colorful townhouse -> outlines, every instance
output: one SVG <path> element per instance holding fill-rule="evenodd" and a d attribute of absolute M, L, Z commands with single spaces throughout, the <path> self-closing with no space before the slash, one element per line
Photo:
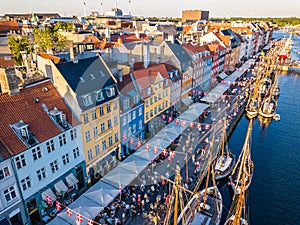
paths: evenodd
<path fill-rule="evenodd" d="M 116 163 L 116 156 L 120 148 L 120 116 L 119 99 L 117 87 L 117 81 L 106 64 L 101 56 L 55 64 L 51 63 L 51 72 L 47 75 L 52 78 L 54 84 L 64 99 L 72 108 L 73 112 L 81 123 L 82 140 L 83 144 L 84 154 L 87 166 L 89 177 L 93 181 L 94 175 L 103 175 L 109 171 Z"/>
<path fill-rule="evenodd" d="M 76 119 L 58 92 L 53 85 L 48 79 L 28 85 L 21 89 L 18 88 L 17 81 L 12 75 L 10 81 L 8 93 L 4 93 L 0 95 L 0 113 L 1 117 L 0 124 L 1 128 L 0 133 L 0 137 L 2 144 L 1 153 L 12 158 L 12 167 L 7 166 L 8 172 L 5 167 L 3 171 L 5 177 L 9 178 L 13 167 L 16 177 L 17 185 L 12 178 L 1 182 L 1 185 L 7 184 L 10 187 L 2 191 L 7 203 L 14 203 L 18 205 L 19 194 L 17 188 L 18 186 L 24 203 L 27 218 L 25 224 L 36 224 L 48 221 L 54 212 L 55 206 L 52 204 L 56 201 L 62 202 L 69 201 L 73 198 L 87 185 L 86 178 L 86 167 L 83 155 L 83 149 L 81 135 L 80 121 Z M 16 214 L 19 219 L 23 218 L 21 207 L 10 213 L 14 217 Z"/>
<path fill-rule="evenodd" d="M 146 138 L 159 130 L 160 130 L 161 122 L 160 114 L 170 109 L 171 102 L 170 104 L 171 96 L 171 84 L 168 72 L 165 64 L 160 64 L 158 65 L 153 65 L 146 68 L 132 71 L 130 75 L 132 79 L 134 85 L 138 91 L 141 97 L 144 102 L 144 122 L 145 126 Z"/>
<path fill-rule="evenodd" d="M 120 94 L 120 123 L 121 149 L 118 154 L 118 158 L 120 161 L 132 153 L 137 149 L 137 145 L 139 141 L 143 142 L 144 138 L 145 131 L 144 122 L 144 102 L 143 102 L 140 94 L 134 85 L 131 78 L 130 73 L 121 77 L 118 82 L 118 87 Z"/>
<path fill-rule="evenodd" d="M 217 77 L 219 73 L 219 53 L 219 45 L 217 44 L 213 44 L 213 42 L 207 45 L 207 46 L 210 52 L 211 52 L 212 58 L 212 68 L 211 73 L 210 88 L 216 87 L 215 86 L 217 82 Z"/>
<path fill-rule="evenodd" d="M 0 165 L 0 224 L 27 224 L 27 219 L 23 202 L 22 203 L 22 198 L 17 181 L 13 168 L 13 164 L 11 156 L 3 143 L 0 140 L 0 158 L 1 156 Z"/>

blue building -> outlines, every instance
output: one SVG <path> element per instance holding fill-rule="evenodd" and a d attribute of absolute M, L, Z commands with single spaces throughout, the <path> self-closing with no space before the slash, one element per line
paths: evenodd
<path fill-rule="evenodd" d="M 211 51 L 205 51 L 203 52 L 204 60 L 204 72 L 203 81 L 200 85 L 202 89 L 204 92 L 208 91 L 210 87 L 210 83 L 212 68 L 212 56 L 210 52 Z"/>
<path fill-rule="evenodd" d="M 123 159 L 136 150 L 138 142 L 144 140 L 144 104 L 141 100 L 141 97 L 139 93 L 135 88 L 134 84 L 132 82 L 130 75 L 123 75 L 118 83 L 118 87 L 120 92 L 120 121 L 121 143 L 121 148 L 118 154 L 119 161 Z"/>

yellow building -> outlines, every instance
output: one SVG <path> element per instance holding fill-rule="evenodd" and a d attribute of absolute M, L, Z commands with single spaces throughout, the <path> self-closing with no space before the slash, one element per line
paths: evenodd
<path fill-rule="evenodd" d="M 50 76 L 53 80 L 55 86 L 81 122 L 82 140 L 84 149 L 84 153 L 88 171 L 90 175 L 97 173 L 103 175 L 109 171 L 116 162 L 115 156 L 120 144 L 119 101 L 118 93 L 116 85 L 117 81 L 101 57 L 95 57 L 84 59 L 77 62 L 68 62 L 56 64 L 52 63 L 51 66 L 52 70 Z"/>
<path fill-rule="evenodd" d="M 169 78 L 168 72 L 165 64 L 160 64 L 158 65 L 154 65 L 148 68 L 133 71 L 132 73 L 133 81 L 140 93 L 144 101 L 144 122 L 146 127 L 146 131 L 150 132 L 154 131 L 156 125 L 158 126 L 157 122 L 154 118 L 170 108 L 171 90 L 171 82 Z"/>

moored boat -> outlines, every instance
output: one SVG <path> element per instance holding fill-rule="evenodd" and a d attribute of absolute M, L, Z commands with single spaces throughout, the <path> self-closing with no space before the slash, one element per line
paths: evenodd
<path fill-rule="evenodd" d="M 270 97 L 264 101 L 261 108 L 259 110 L 259 114 L 264 117 L 269 118 L 273 118 L 273 117 L 276 113 L 277 102 L 274 99 Z"/>
<path fill-rule="evenodd" d="M 252 160 L 251 161 L 250 140 L 252 129 L 252 120 L 250 119 L 246 136 L 244 144 L 238 160 L 229 178 L 230 180 L 230 184 L 235 194 L 239 194 L 241 192 L 241 188 L 243 187 L 244 188 L 242 191 L 244 191 L 248 189 L 251 183 L 253 175 L 254 169 L 254 164 Z M 243 186 L 241 181 L 242 177 L 246 177 L 244 179 L 245 185 Z"/>

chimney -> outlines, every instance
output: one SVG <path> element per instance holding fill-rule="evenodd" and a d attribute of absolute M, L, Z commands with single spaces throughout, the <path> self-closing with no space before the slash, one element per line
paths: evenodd
<path fill-rule="evenodd" d="M 145 45 L 143 45 L 144 62 L 144 68 L 148 68 L 148 67 L 150 63 L 150 52 L 149 45 L 147 44 Z"/>
<path fill-rule="evenodd" d="M 129 0 L 129 16 L 131 16 L 131 0 Z"/>
<path fill-rule="evenodd" d="M 8 69 L 2 68 L 0 68 L 0 84 L 2 91 L 2 93 L 9 93 L 9 95 L 12 95 L 17 94 L 20 92 L 19 89 L 17 77 L 13 68 Z"/>
<path fill-rule="evenodd" d="M 110 40 L 111 36 L 110 38 L 110 32 L 109 28 L 106 28 L 105 31 L 105 36 L 108 42 L 110 42 L 111 38 Z"/>

